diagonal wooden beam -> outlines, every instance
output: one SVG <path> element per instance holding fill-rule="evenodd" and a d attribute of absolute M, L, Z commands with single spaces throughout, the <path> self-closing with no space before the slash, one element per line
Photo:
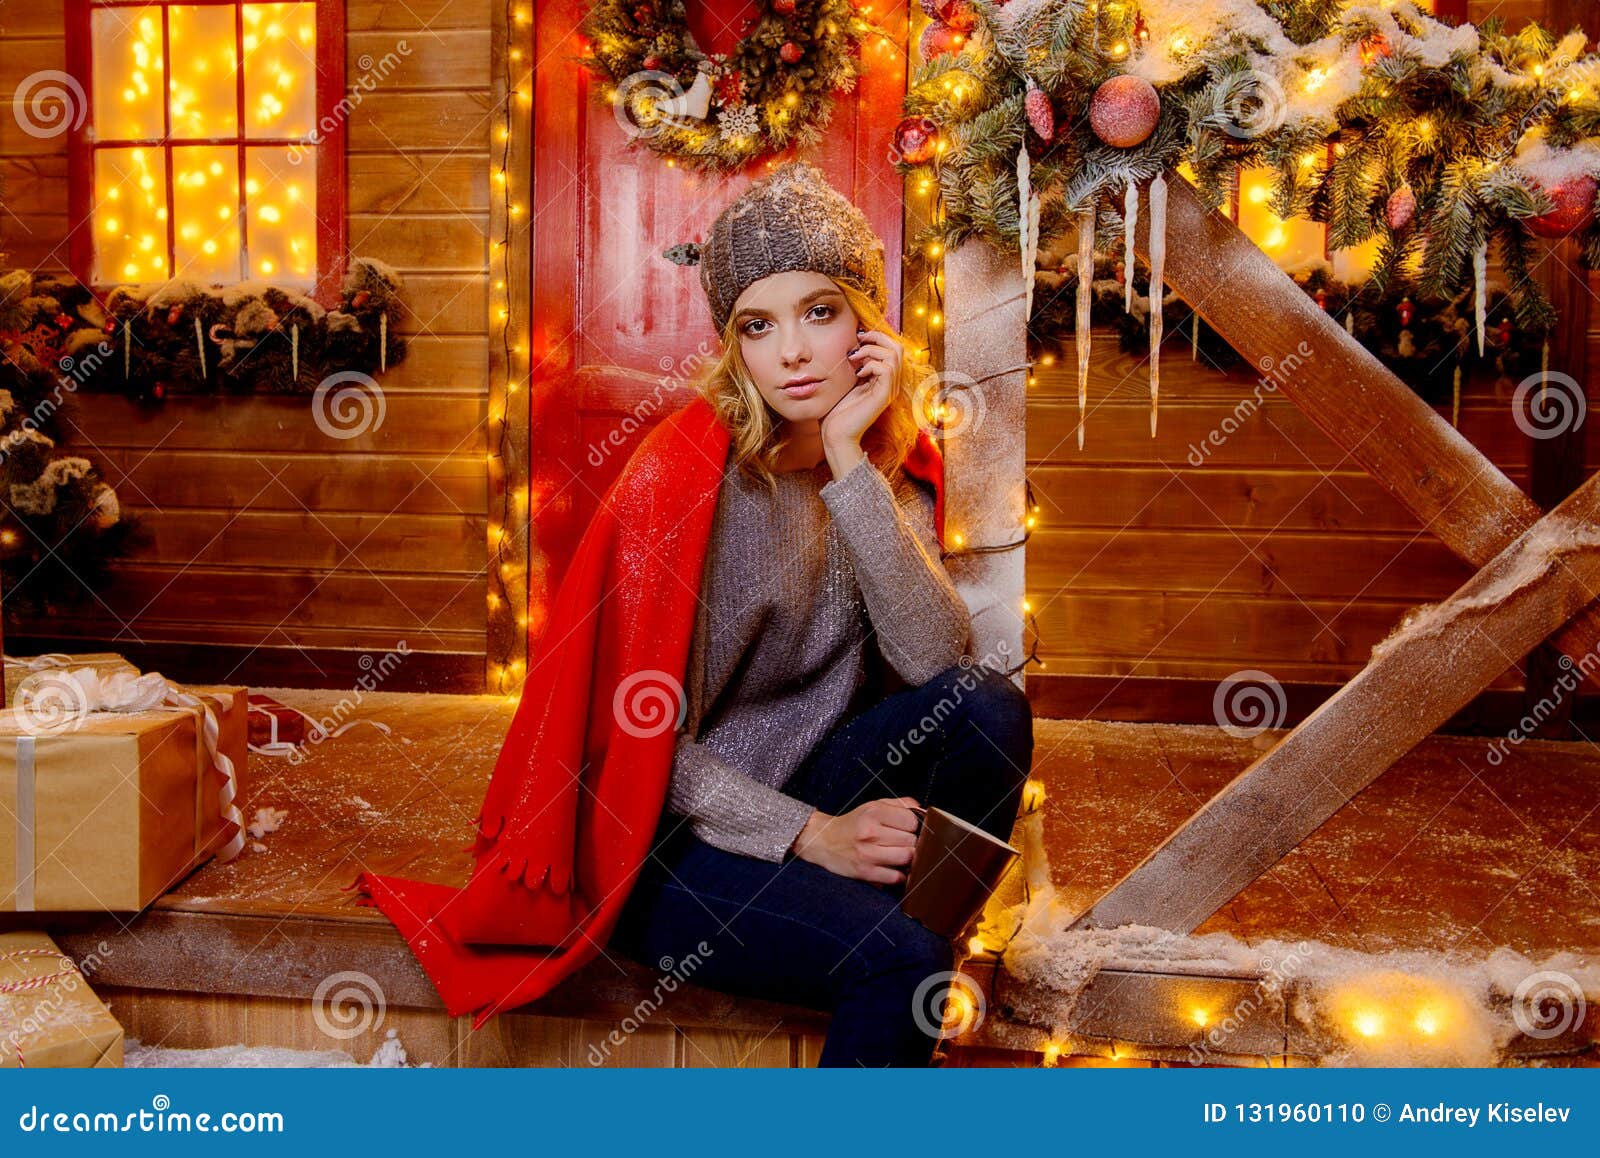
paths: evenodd
<path fill-rule="evenodd" d="M 1541 517 L 1542 510 L 1473 445 L 1339 326 L 1227 218 L 1208 208 L 1190 183 L 1169 173 L 1166 282 L 1251 365 L 1282 368 L 1276 390 L 1295 403 L 1332 440 L 1393 493 L 1423 524 L 1461 558 L 1480 568 Z M 1600 646 L 1600 607 L 1590 607 L 1555 637 L 1554 643 L 1575 661 Z M 1135 234 L 1139 254 L 1148 258 L 1148 201 Z M 1600 672 L 1590 682 L 1600 691 Z"/>
<path fill-rule="evenodd" d="M 1600 477 L 1599 473 L 1493 559 L 1448 599 L 1415 612 L 1395 635 L 1375 649 L 1372 660 L 1356 677 L 1223 789 L 1087 911 L 1072 927 L 1113 926 L 1136 922 L 1188 933 L 1245 888 L 1504 671 L 1509 657 L 1521 657 L 1600 595 Z"/>

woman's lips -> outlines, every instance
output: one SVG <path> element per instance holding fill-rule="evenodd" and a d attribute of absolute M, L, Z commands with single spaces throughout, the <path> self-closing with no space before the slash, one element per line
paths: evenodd
<path fill-rule="evenodd" d="M 803 399 L 815 394 L 822 384 L 820 381 L 811 381 L 791 386 L 787 384 L 782 388 L 786 395 L 794 399 Z"/>

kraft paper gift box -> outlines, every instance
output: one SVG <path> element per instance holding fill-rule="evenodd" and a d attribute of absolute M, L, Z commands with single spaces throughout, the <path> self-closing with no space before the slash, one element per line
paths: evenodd
<path fill-rule="evenodd" d="M 117 653 L 94 653 L 74 654 L 55 653 L 36 657 L 7 657 L 4 661 L 4 691 L 6 708 L 15 706 L 19 688 L 25 679 L 41 672 L 71 670 L 88 667 L 107 675 L 120 671 L 139 675 L 137 667 Z"/>
<path fill-rule="evenodd" d="M 0 934 L 0 1068 L 120 1068 L 123 1064 L 124 1030 L 90 988 L 82 972 L 46 935 L 32 930 Z"/>
<path fill-rule="evenodd" d="M 232 801 L 223 801 L 225 778 L 205 746 L 204 715 L 198 707 L 163 706 L 142 711 L 89 711 L 59 729 L 34 729 L 16 708 L 0 712 L 0 911 L 140 911 L 217 852 L 234 855 L 242 842 L 242 822 Z M 209 705 L 218 725 L 217 750 L 232 761 L 236 782 L 247 760 L 247 689 L 237 685 L 179 687 Z"/>

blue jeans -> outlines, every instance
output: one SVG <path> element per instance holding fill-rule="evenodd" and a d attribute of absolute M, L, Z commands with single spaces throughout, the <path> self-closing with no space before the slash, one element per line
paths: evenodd
<path fill-rule="evenodd" d="M 684 980 L 713 989 L 832 1011 L 830 1026 L 819 1061 L 822 1066 L 928 1066 L 939 1040 L 939 996 L 956 961 L 954 945 L 898 910 L 903 884 L 883 886 L 839 875 L 796 857 L 777 864 L 713 847 L 693 835 L 685 818 L 665 813 L 657 838 L 612 937 L 613 948 L 656 969 L 663 957 L 679 963 L 698 957 L 693 972 L 680 969 Z M 1033 754 L 1032 715 L 1027 699 L 1010 679 L 982 665 L 951 667 L 919 687 L 899 691 L 833 728 L 783 786 L 783 790 L 835 816 L 874 798 L 907 796 L 951 812 L 1009 841 Z"/>

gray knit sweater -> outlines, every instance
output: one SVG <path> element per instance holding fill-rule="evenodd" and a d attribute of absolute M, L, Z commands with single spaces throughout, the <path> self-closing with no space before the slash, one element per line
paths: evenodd
<path fill-rule="evenodd" d="M 666 810 L 688 818 L 695 835 L 720 848 L 773 862 L 782 861 L 814 807 L 782 792 L 782 785 L 830 729 L 901 682 L 916 687 L 968 654 L 971 616 L 939 559 L 931 489 L 898 471 L 893 485 L 866 459 L 835 481 L 825 460 L 812 469 L 779 473 L 775 494 L 736 468 L 729 456 L 715 512 L 687 675 L 688 714 L 678 735 Z"/>

